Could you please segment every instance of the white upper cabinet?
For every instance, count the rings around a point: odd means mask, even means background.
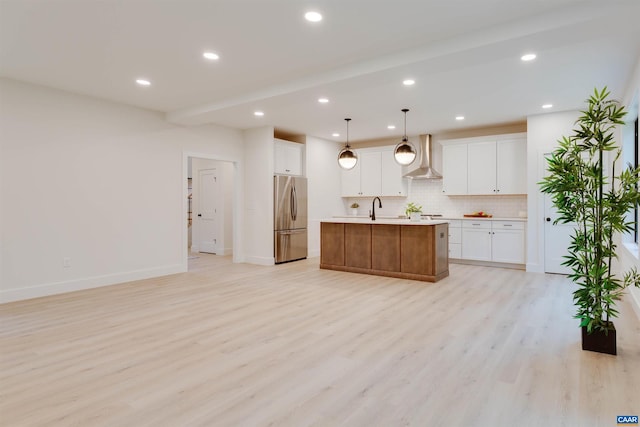
[[[443,192],[447,195],[463,195],[467,194],[467,181],[468,171],[467,160],[468,156],[467,149],[467,144],[460,144],[456,145],[444,145],[442,150],[443,152]]]
[[[359,157],[359,162],[361,162],[360,175],[360,187],[362,196],[379,196],[381,192],[381,152],[362,152]]]
[[[526,156],[526,139],[512,139],[508,140],[497,141],[496,153],[497,165],[497,171],[496,182],[498,194],[527,194],[526,177],[526,169],[527,165]]]
[[[342,170],[342,188],[341,195],[344,197],[364,197],[387,196],[406,196],[407,190],[406,180],[402,175],[402,169],[393,159],[393,148],[385,147],[357,149],[358,161],[355,167],[350,170]]]
[[[304,146],[305,145],[278,139],[274,139],[274,172],[277,174],[301,176],[303,175],[303,154]]]
[[[496,191],[496,141],[487,141],[468,144],[468,194],[494,194]]]
[[[471,138],[467,140],[456,140],[453,144],[443,143],[443,192],[448,195],[503,195],[526,194],[526,139],[525,135],[515,135],[478,138]]]
[[[359,160],[353,168],[349,170],[341,170],[342,177],[341,188],[341,196],[345,197],[358,196],[362,195],[360,184],[360,179],[361,173],[360,171],[362,162]]]
[[[393,154],[393,146],[388,149],[381,152],[381,195],[386,196],[407,196],[407,189],[408,179],[403,177],[403,171],[402,166],[395,161]]]

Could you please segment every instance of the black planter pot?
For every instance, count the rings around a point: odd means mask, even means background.
[[[616,344],[616,331],[613,323],[611,323],[612,329],[605,334],[605,331],[599,330],[594,330],[589,334],[586,327],[582,327],[582,349],[585,350],[613,355],[617,355]]]

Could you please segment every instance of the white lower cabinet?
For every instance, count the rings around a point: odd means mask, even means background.
[[[492,238],[491,221],[470,221],[464,220],[462,228],[462,258],[464,259],[484,261],[491,261],[491,250]]]
[[[492,261],[496,262],[525,264],[525,237],[524,222],[512,221],[493,221],[492,226]]]
[[[449,223],[449,258],[458,259],[462,259],[462,248],[461,244],[462,240],[462,220],[451,220]]]
[[[449,258],[504,263],[522,264],[526,263],[525,254],[525,222],[521,221],[465,220],[452,220],[450,224],[449,245]],[[455,230],[460,230],[459,244]],[[454,225],[461,222],[461,226]],[[459,253],[459,257],[454,255]]]

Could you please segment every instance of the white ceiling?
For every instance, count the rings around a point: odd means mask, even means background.
[[[284,131],[344,141],[345,117],[351,117],[350,137],[352,141],[402,135],[402,108],[408,108],[407,134],[420,134],[525,120],[528,115],[546,112],[540,105],[552,102],[554,111],[580,108],[594,87],[609,86],[614,96],[620,97],[640,53],[640,0],[265,0],[0,0],[0,75],[163,112],[171,122],[189,125],[213,123],[242,129],[270,125]],[[321,23],[309,23],[302,18],[307,10],[317,10],[325,16]],[[217,51],[221,60],[211,63],[201,57],[205,50]],[[535,51],[537,59],[528,63],[520,62],[520,55]],[[143,89],[134,83],[140,77],[148,78],[153,85]],[[413,87],[402,86],[404,78],[416,79]],[[328,105],[316,102],[321,95],[330,99]],[[252,116],[255,109],[266,112],[263,118]],[[465,115],[465,121],[455,121],[455,115]],[[389,123],[398,126],[392,132],[386,128]],[[336,130],[343,135],[337,138],[330,137]]]

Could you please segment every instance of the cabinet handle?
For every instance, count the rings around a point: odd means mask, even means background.
[[[512,224],[503,224],[503,227],[512,227]]]

